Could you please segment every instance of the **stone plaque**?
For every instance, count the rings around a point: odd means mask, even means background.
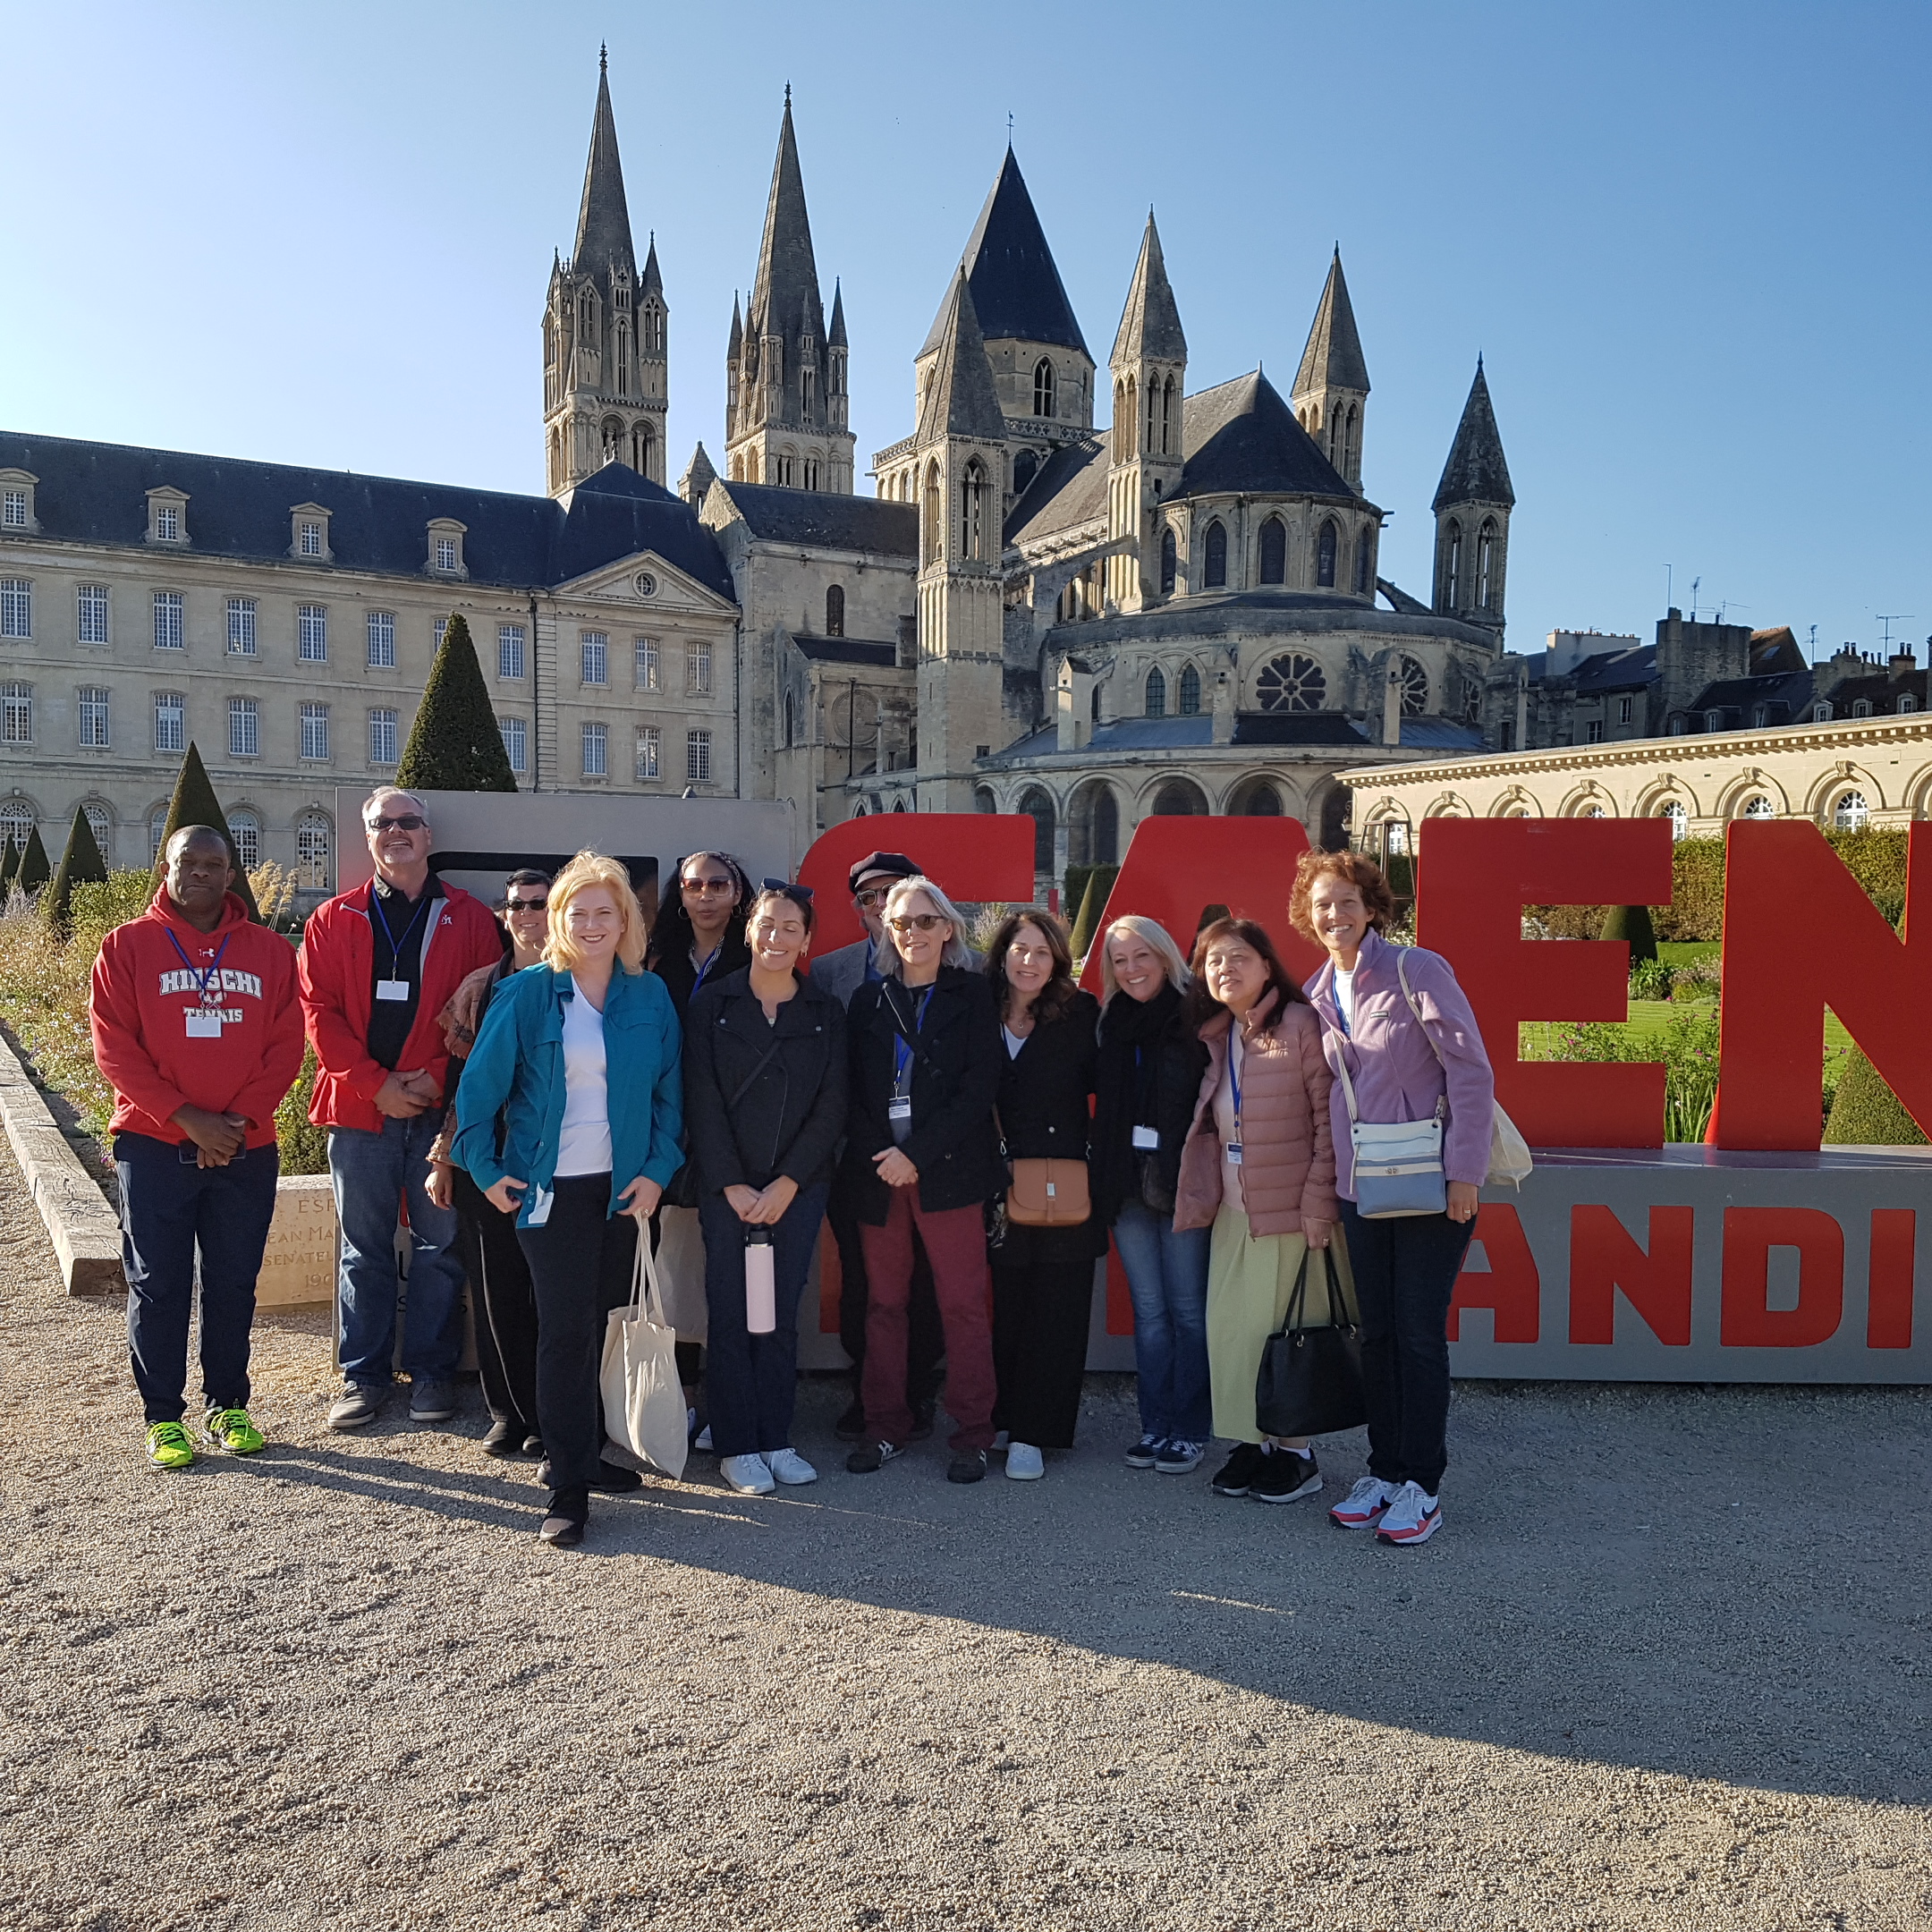
[[[329,1175],[285,1176],[278,1182],[276,1204],[257,1290],[258,1307],[328,1305],[335,1297],[338,1248],[337,1227]]]

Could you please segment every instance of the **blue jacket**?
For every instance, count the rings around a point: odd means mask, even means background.
[[[453,1157],[485,1191],[505,1175],[530,1183],[522,1195],[516,1224],[528,1226],[540,1191],[547,1200],[554,1187],[565,1096],[562,1030],[566,1001],[575,997],[570,975],[538,964],[510,976],[497,987],[458,1088]],[[618,1197],[640,1174],[664,1186],[682,1164],[681,1029],[663,981],[649,972],[628,973],[620,967],[612,975],[604,1015],[613,1159],[611,1213],[619,1212]]]

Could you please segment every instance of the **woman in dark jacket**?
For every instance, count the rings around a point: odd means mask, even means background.
[[[1100,938],[1103,992],[1097,1100],[1089,1158],[1097,1216],[1112,1226],[1132,1298],[1140,1438],[1125,1454],[1128,1466],[1183,1475],[1198,1466],[1212,1433],[1206,1317],[1210,1231],[1174,1228],[1175,1193],[1182,1152],[1191,1128],[1209,1055],[1182,1012],[1191,976],[1171,936],[1153,920],[1131,915],[1113,921]]]
[[[992,1115],[1004,1055],[988,983],[968,968],[962,916],[931,880],[914,877],[894,885],[884,911],[890,952],[877,962],[886,977],[860,986],[847,1013],[850,1072],[846,1171],[860,1225],[869,1292],[862,1393],[869,1436],[847,1460],[852,1473],[869,1473],[902,1452],[913,1424],[906,1388],[907,1315],[916,1226],[931,1264],[946,1347],[946,1407],[955,1424],[947,1478],[962,1484],[982,1479],[996,1426],[983,1205],[1005,1184]]]
[[[726,1482],[743,1494],[767,1494],[775,1482],[810,1483],[818,1473],[791,1445],[797,1368],[797,1313],[823,1218],[837,1146],[845,1125],[847,1072],[843,1015],[837,1002],[801,970],[814,924],[809,894],[796,886],[768,881],[750,909],[750,965],[704,987],[691,1003],[684,1045],[685,1119],[699,1176],[708,1316],[706,1374],[711,1434]],[[756,1228],[774,1250],[775,1327],[755,1335],[748,1327],[745,1254],[748,1233]]]
[[[1013,1479],[1035,1480],[1044,1474],[1043,1449],[1072,1447],[1088,1347],[1095,1260],[1106,1243],[1104,1224],[1090,1215],[1078,1223],[1048,1227],[1008,1221],[990,1256],[994,1296],[994,1352],[998,1395],[995,1421],[1009,1434],[1006,1472]],[[1013,911],[999,926],[987,954],[985,971],[1000,1013],[1004,1049],[996,1116],[1008,1160],[1044,1158],[1085,1165],[1097,1061],[1097,1004],[1074,984],[1068,936],[1058,919],[1040,907]]]

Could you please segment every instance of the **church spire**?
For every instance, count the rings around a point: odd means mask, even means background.
[[[1174,532],[1161,511],[1182,481],[1187,346],[1151,208],[1110,360],[1113,386],[1108,537],[1123,545],[1106,561],[1106,596],[1113,607],[1138,611],[1174,589]]]
[[[1453,504],[1479,503],[1513,507],[1515,501],[1480,354],[1474,377],[1431,509],[1439,511]]]
[[[607,76],[607,57],[600,49],[600,72],[592,131],[572,257],[573,265],[580,273],[600,274],[611,264],[620,265],[635,275],[633,245]]]
[[[1509,524],[1515,500],[1480,356],[1476,372],[1432,505],[1437,525],[1434,606],[1436,611],[1484,627],[1501,643],[1504,632]]]
[[[1360,492],[1362,426],[1370,384],[1337,243],[1291,394],[1291,404],[1298,420],[1351,486]]]
[[[1140,253],[1110,360],[1110,367],[1118,368],[1143,357],[1185,362],[1187,346],[1177,306],[1166,272],[1154,215],[1150,208]]]
[[[1005,434],[1004,419],[968,278],[962,267],[957,272],[935,327],[937,358],[927,387],[916,436],[921,445],[952,435],[1003,443]]]

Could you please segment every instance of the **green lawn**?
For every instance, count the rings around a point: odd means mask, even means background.
[[[1629,1003],[1630,1020],[1625,1023],[1640,1038],[1661,1037],[1674,1014],[1685,1011],[1685,1004],[1665,1001],[1633,1001]],[[1558,1022],[1522,1022],[1522,1053],[1546,1051],[1550,1033]],[[1827,1011],[1825,1021],[1825,1049],[1833,1055],[1851,1046],[1851,1039],[1835,1013]]]
[[[1722,953],[1722,943],[1718,941],[1697,942],[1660,942],[1657,945],[1659,960],[1674,969],[1686,967],[1705,957]]]

